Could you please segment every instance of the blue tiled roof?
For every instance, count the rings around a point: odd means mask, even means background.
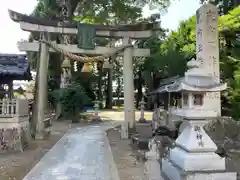
[[[27,55],[25,54],[0,54],[0,76],[9,76],[16,77],[16,80],[26,80],[31,79],[31,77],[28,60],[27,59]]]

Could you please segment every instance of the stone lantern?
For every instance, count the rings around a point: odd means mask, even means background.
[[[177,80],[172,84],[167,86],[167,91],[172,92],[182,92],[183,97],[182,100],[182,108],[176,109],[173,113],[181,117],[182,121],[186,123],[186,126],[175,142],[175,147],[169,151],[168,156],[162,159],[162,171],[165,176],[172,180],[180,180],[185,179],[198,180],[202,179],[209,180],[228,180],[236,179],[236,173],[231,173],[225,172],[225,159],[216,154],[217,146],[206,133],[203,126],[210,121],[207,121],[218,117],[218,112],[211,109],[208,109],[204,101],[204,97],[207,92],[219,92],[226,89],[228,85],[219,83],[213,75],[207,70],[200,67],[200,62],[193,59],[187,64],[189,68],[184,77]]]
[[[62,64],[62,78],[61,76],[62,80],[62,84],[61,82],[62,87],[64,87],[69,84],[69,83],[71,76],[71,65],[69,60],[68,59],[64,59],[63,63]]]
[[[145,104],[146,104],[144,100],[144,97],[143,97],[139,104],[140,106],[140,114],[139,123],[145,123],[146,121],[146,119],[144,117],[144,112]]]
[[[100,101],[96,100],[95,102],[94,100],[94,110],[95,108],[94,117],[92,120],[93,121],[101,121],[101,119],[99,115],[99,105]]]

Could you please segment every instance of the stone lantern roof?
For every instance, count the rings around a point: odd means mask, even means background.
[[[224,90],[228,87],[226,83],[219,83],[217,80],[208,69],[202,67],[200,62],[194,59],[192,59],[187,63],[188,69],[185,73],[184,77],[181,77],[174,80],[173,83],[163,86],[158,89],[158,92],[181,92],[187,95],[187,97],[186,101],[189,103],[181,108],[175,109],[172,112],[172,114],[179,116],[185,119],[199,119],[203,118],[203,119],[216,117],[218,116],[217,112],[206,108],[207,107],[203,99],[207,92],[219,92]],[[202,96],[197,98],[202,98],[203,105],[194,105],[195,97],[195,95],[199,95],[200,94]],[[184,101],[183,98],[182,101]]]
[[[225,90],[227,88],[227,84],[225,83],[219,83],[215,77],[210,74],[212,73],[207,70],[209,69],[205,69],[201,67],[200,62],[194,59],[193,59],[187,63],[187,65],[189,69],[185,72],[185,76],[180,78],[176,79],[174,83],[165,86],[161,88],[163,93],[164,91],[169,92],[178,92],[182,91],[201,92],[217,92]]]

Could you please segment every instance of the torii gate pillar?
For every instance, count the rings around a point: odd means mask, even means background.
[[[36,132],[35,139],[40,139],[40,140],[44,139],[44,125],[45,111],[47,107],[47,82],[49,58],[49,50],[48,46],[44,43],[41,43],[40,52],[40,58],[38,76],[37,74],[38,81],[37,100],[36,104],[37,108],[36,116]],[[41,33],[42,39],[43,40],[48,40],[49,38],[49,34],[45,33]]]
[[[134,89],[133,70],[133,51],[132,47],[129,47],[124,50],[124,54],[123,59],[124,60],[123,67],[123,72],[124,92],[124,122],[122,126],[121,132],[121,136],[123,139],[127,139],[128,137],[128,128],[134,128],[135,126],[135,116],[134,97]],[[131,44],[131,40],[129,37],[125,37],[123,40],[123,45],[125,46]]]

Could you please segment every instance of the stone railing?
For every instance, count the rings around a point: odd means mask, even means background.
[[[8,99],[4,99],[0,101],[0,118],[13,117],[18,117],[27,116],[29,115],[29,111],[28,100],[22,99],[11,99],[13,100]]]

